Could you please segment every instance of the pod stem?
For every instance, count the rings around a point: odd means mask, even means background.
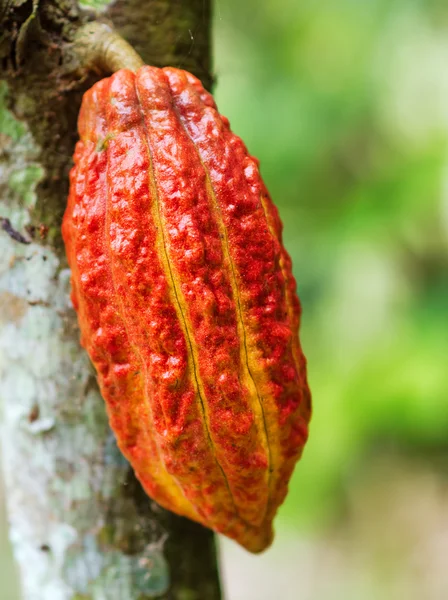
[[[104,73],[113,73],[121,69],[127,69],[135,71],[145,64],[139,55],[130,44],[126,41],[111,27],[104,23],[93,21],[82,26],[78,31],[74,40],[76,51],[85,67]]]

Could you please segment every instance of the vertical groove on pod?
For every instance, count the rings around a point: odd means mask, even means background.
[[[155,478],[157,483],[165,482],[169,487],[169,493],[175,497],[181,495],[191,512],[190,516],[194,516],[198,519],[197,510],[185,496],[182,487],[176,477],[167,471],[163,454],[155,430],[152,415],[153,411],[148,392],[148,382],[150,378],[146,362],[137,344],[132,339],[126,317],[126,310],[122,296],[118,291],[118,286],[116,276],[116,266],[111,259],[110,264],[111,282],[118,307],[118,311],[124,327],[130,346],[139,362],[143,381],[142,390],[144,403],[151,418],[146,421],[143,427],[140,425],[139,430],[143,437],[148,438],[147,427],[149,427],[149,435],[153,443],[160,464],[163,472],[159,474],[159,478]],[[110,195],[109,187],[108,183],[110,174],[110,147],[108,143],[104,150],[107,159],[106,174],[105,199],[106,206],[105,211],[105,244],[106,248],[110,249],[110,236],[111,218]],[[113,134],[109,117],[106,111],[105,117],[108,127],[108,131]],[[111,98],[110,85],[109,87],[109,103]],[[170,504],[165,504],[166,508],[170,508]]]
[[[272,458],[265,412],[263,402],[249,364],[249,351],[247,345],[247,334],[243,316],[241,300],[237,282],[237,277],[234,262],[231,256],[228,236],[221,210],[212,182],[210,173],[203,160],[195,142],[190,134],[178,109],[175,98],[173,98],[174,109],[183,128],[193,145],[204,170],[209,190],[209,198],[216,211],[218,227],[223,240],[222,249],[230,267],[230,281],[232,289],[236,302],[236,309],[238,326],[241,331],[242,337],[242,346],[244,350],[244,361],[254,395],[256,396],[260,409],[263,425],[263,433],[265,438],[268,457],[268,485],[269,491],[271,486]],[[268,510],[270,501],[270,494],[269,492],[267,503],[263,515],[263,519]],[[198,100],[203,102],[195,90],[193,92],[196,96]],[[172,93],[173,93],[169,78],[167,77],[168,82]]]
[[[118,293],[114,267],[111,260],[110,270],[111,276],[111,282],[119,309],[119,313],[130,345],[139,361],[141,370],[144,375],[143,380],[143,395],[145,403],[151,412],[151,404],[149,400],[147,388],[147,380],[148,374],[145,362],[138,347],[132,343],[132,339],[129,332],[125,317],[125,310],[122,296]],[[110,210],[109,191],[108,178],[109,180],[110,154],[109,148],[107,145],[105,149],[107,159],[106,174],[105,205],[105,228],[104,232],[105,236],[106,248],[110,248]],[[155,436],[152,421],[150,425],[152,436],[160,462],[164,465],[163,457],[157,440],[157,436]],[[106,112],[106,121],[108,121]],[[110,103],[110,94],[109,101]]]
[[[210,197],[214,205],[219,216],[218,223],[219,229],[223,236],[223,252],[229,263],[231,275],[230,280],[233,292],[236,300],[237,316],[238,324],[242,334],[242,346],[244,350],[244,355],[245,363],[252,387],[259,404],[263,423],[263,431],[266,443],[268,458],[268,487],[270,491],[271,478],[272,460],[265,414],[262,399],[257,388],[257,386],[249,365],[249,357],[247,345],[247,335],[242,312],[241,301],[236,278],[235,266],[230,254],[228,235],[223,220],[221,210],[216,197],[211,180],[210,174],[203,162],[197,150],[196,146],[192,140],[204,169],[210,191]],[[263,515],[263,519],[268,510],[270,498],[270,494],[268,494],[268,498]]]
[[[200,402],[201,411],[206,434],[217,465],[222,475],[234,508],[235,514],[241,519],[232,494],[225,472],[217,458],[207,419],[207,413],[204,400],[202,396],[192,339],[180,299],[181,292],[178,288],[170,262],[166,244],[162,217],[160,209],[160,205],[153,167],[153,161],[148,136],[147,127],[143,117],[138,87],[136,84],[136,92],[139,104],[142,126],[146,133],[146,145],[148,154],[149,166],[149,184],[152,191],[156,206],[156,212],[165,260],[165,262],[168,272],[168,278],[171,282],[173,293],[177,307],[177,312],[180,317],[185,335],[191,354],[189,361],[191,364],[195,389]]]

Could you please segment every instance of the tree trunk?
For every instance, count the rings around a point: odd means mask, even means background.
[[[0,398],[3,413],[1,437],[10,534],[19,568],[24,600],[139,600],[150,598],[185,600],[220,600],[213,533],[160,508],[145,495],[115,444],[89,359],[79,345],[79,331],[69,299],[69,275],[59,232],[68,188],[68,175],[76,137],[76,120],[83,92],[105,74],[88,72],[75,50],[76,32],[96,15],[81,10],[73,0],[0,0],[0,60],[4,68],[0,92]],[[146,63],[161,66],[169,64],[191,70],[210,86],[209,57],[210,0],[119,0],[100,17],[111,24],[136,48]]]

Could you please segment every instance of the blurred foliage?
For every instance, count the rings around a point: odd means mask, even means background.
[[[217,0],[215,10],[217,101],[220,109],[261,162],[262,173],[285,223],[284,239],[293,259],[303,310],[301,337],[308,361],[314,408],[309,442],[290,487],[290,494],[280,514],[290,522],[306,528],[330,523],[340,512],[348,481],[369,467],[370,458],[393,447],[424,454],[448,449],[448,305],[448,78],[446,74],[448,10],[446,2],[423,0],[300,0],[245,0]]]

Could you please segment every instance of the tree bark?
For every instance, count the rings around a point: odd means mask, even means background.
[[[69,275],[59,232],[68,189],[68,174],[76,138],[76,120],[83,92],[105,74],[88,72],[75,50],[76,32],[96,15],[81,10],[74,0],[0,0],[0,59],[3,69],[0,97],[0,404],[2,410],[1,437],[10,531],[15,557],[19,565],[24,600],[142,600],[148,598],[183,600],[219,600],[220,594],[213,533],[162,509],[146,496],[115,445],[90,362],[80,347],[76,318],[69,300]],[[210,87],[210,0],[119,0],[100,15],[103,22],[112,23],[137,50],[145,62],[160,66],[169,64],[191,70]]]

